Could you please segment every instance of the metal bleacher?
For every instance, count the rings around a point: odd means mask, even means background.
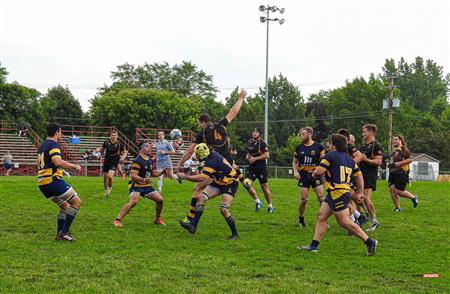
[[[32,128],[28,128],[26,136],[20,137],[18,133],[18,127],[16,123],[0,121],[0,158],[2,158],[8,150],[13,158],[14,169],[12,170],[11,175],[31,175],[36,174],[37,168],[37,148],[41,141],[40,137],[36,134]],[[3,160],[1,163],[0,174],[4,175],[3,164]]]
[[[137,147],[125,135],[115,128],[110,126],[86,126],[66,125],[62,125],[63,138],[60,143],[64,159],[82,165],[83,169],[82,175],[100,175],[101,173],[102,159],[91,156],[86,156],[86,153],[90,153],[97,148],[102,146],[102,144],[110,138],[110,130],[115,129],[118,133],[118,140],[128,151],[127,161],[131,161],[137,153]],[[75,143],[71,139],[74,135],[78,138],[79,142]]]

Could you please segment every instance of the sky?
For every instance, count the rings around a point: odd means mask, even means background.
[[[310,0],[274,1],[266,2],[249,0],[205,1],[167,0],[163,1],[73,0],[1,0],[0,5],[0,63],[9,72],[8,79],[39,90],[42,94],[55,85],[67,85],[75,97],[79,99],[84,111],[89,110],[89,101],[103,84],[111,84],[110,73],[119,65],[127,62],[136,65],[165,61],[172,65],[180,63],[184,60],[192,62],[213,77],[214,83],[219,89],[218,99],[225,99],[236,86],[246,88],[251,95],[265,84],[266,38],[266,25],[258,21],[262,14],[257,8],[262,4],[286,8],[284,13],[271,13],[271,17],[286,19],[283,25],[271,21],[269,28],[269,76],[282,74],[299,87],[304,97],[321,90],[333,89],[356,77],[367,77],[372,73],[380,73],[386,58],[392,58],[397,61],[403,56],[409,64],[413,62],[416,56],[434,60],[446,73],[450,72],[450,1],[446,0]]]

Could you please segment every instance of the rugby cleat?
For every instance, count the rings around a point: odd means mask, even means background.
[[[403,211],[399,208],[396,208],[392,211],[397,212],[401,212]]]
[[[113,222],[113,225],[116,227],[123,227],[123,223],[122,225],[121,220],[117,219],[116,218]]]
[[[273,207],[269,206],[267,209],[268,214],[269,213],[273,213],[274,209],[273,211]]]
[[[183,221],[179,220],[179,223],[181,226],[192,234],[195,234],[196,230],[196,227],[192,226],[190,223],[186,223]]]
[[[379,223],[377,222],[373,222],[370,227],[370,228],[367,229],[366,232],[372,232],[379,227]]]
[[[108,200],[110,197],[112,188],[108,188],[110,189],[105,190],[104,197],[103,195],[104,200]]]
[[[371,245],[367,245],[367,256],[371,256],[375,255],[375,253],[378,241],[377,240],[373,240],[373,243]]]
[[[415,195],[415,198],[411,199],[411,201],[413,202],[413,206],[415,209],[418,205],[419,200],[418,195]]]
[[[56,237],[55,240],[61,241],[74,242],[76,241],[71,235],[70,233],[64,233],[60,232]]]
[[[258,202],[257,204],[256,202],[255,212],[261,211],[259,210],[262,208],[263,204],[262,202]]]
[[[313,253],[317,253],[319,252],[318,248],[310,245],[305,245],[307,246],[298,246],[297,249],[305,251],[309,251]]]
[[[305,222],[299,222],[298,225],[300,228],[306,228],[307,226]]]
[[[156,217],[154,221],[154,224],[159,225],[166,226],[166,225],[161,217]]]
[[[237,233],[236,235],[232,235],[227,238],[230,240],[236,240],[240,239],[240,237]]]

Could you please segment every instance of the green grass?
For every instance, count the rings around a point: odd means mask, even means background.
[[[218,198],[208,202],[196,235],[191,235],[178,226],[177,219],[183,219],[188,208],[193,184],[166,181],[164,185],[165,206],[163,214],[167,227],[153,226],[154,207],[153,202],[141,200],[138,206],[123,220],[124,228],[119,229],[112,226],[112,221],[128,198],[126,181],[116,178],[111,200],[102,200],[102,178],[74,177],[68,180],[82,198],[82,206],[72,230],[78,242],[71,244],[54,241],[57,207],[40,194],[34,177],[0,177],[0,292],[61,292],[148,293],[165,292],[188,293],[252,293],[371,292],[397,293],[402,292],[449,292],[449,211],[450,183],[413,183],[409,190],[421,196],[418,208],[414,209],[408,199],[402,199],[403,213],[395,213],[384,181],[380,182],[373,198],[381,226],[371,236],[380,241],[375,257],[365,257],[365,246],[355,237],[350,237],[332,220],[317,255],[299,251],[295,247],[310,243],[318,205],[315,196],[311,195],[306,217],[309,228],[303,229],[297,228],[298,189],[294,180],[271,180],[270,185],[274,198],[275,213],[254,212],[254,203],[241,186],[231,209],[241,236],[237,241],[226,240],[229,230],[218,210]],[[418,276],[424,273],[438,273],[442,277],[435,279],[425,279]]]

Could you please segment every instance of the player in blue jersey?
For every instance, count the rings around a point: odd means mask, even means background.
[[[58,205],[60,209],[57,218],[57,231],[56,240],[71,241],[75,241],[69,231],[72,223],[80,209],[81,201],[74,189],[63,180],[63,169],[74,169],[77,171],[81,171],[80,165],[67,162],[62,159],[61,150],[58,142],[61,138],[62,134],[61,127],[58,123],[50,123],[46,125],[47,138],[38,149],[38,182],[39,188],[46,198]]]
[[[327,219],[333,214],[340,226],[348,230],[362,240],[367,245],[367,256],[375,255],[377,241],[368,237],[364,231],[356,224],[349,219],[348,202],[351,197],[350,192],[350,181],[354,176],[357,187],[356,196],[359,202],[362,202],[363,196],[363,178],[358,166],[353,159],[348,156],[347,149],[347,140],[344,136],[337,134],[332,134],[332,151],[324,156],[320,162],[320,166],[316,168],[313,174],[313,178],[318,178],[325,175],[328,194],[325,199],[321,204],[317,219],[313,240],[310,245],[298,247],[298,249],[317,252],[319,244],[327,228]]]
[[[113,222],[113,225],[117,227],[123,227],[122,222],[123,217],[128,214],[135,205],[139,202],[140,196],[155,201],[156,215],[154,220],[154,224],[161,225],[166,225],[161,217],[161,213],[163,208],[163,198],[159,192],[152,187],[152,176],[159,176],[164,171],[157,172],[155,169],[155,164],[151,156],[152,149],[153,147],[151,143],[143,142],[140,147],[140,153],[134,160],[131,167],[130,178],[131,176],[131,184],[129,190],[129,202],[123,206],[119,214]]]
[[[156,165],[158,172],[162,171],[163,173],[158,177],[157,184],[157,189],[159,193],[162,193],[163,179],[163,175],[165,174],[171,179],[179,179],[173,172],[173,168],[172,163],[170,156],[176,153],[172,145],[166,140],[165,141],[165,136],[163,131],[158,131],[158,140],[155,145],[157,158]]]
[[[201,189],[196,196],[197,202],[194,217],[189,223],[179,220],[181,226],[193,234],[196,232],[198,223],[203,213],[205,202],[218,196],[222,195],[220,206],[220,211],[227,223],[231,231],[230,239],[238,239],[239,235],[236,228],[234,220],[229,211],[232,202],[238,187],[238,175],[236,171],[227,160],[216,151],[211,151],[205,143],[201,143],[196,146],[194,151],[197,159],[204,162],[204,166],[201,174],[197,175],[187,175],[183,173],[178,173],[178,177],[194,182],[198,182],[198,185]]]
[[[298,185],[300,189],[299,220],[299,227],[306,227],[304,216],[307,200],[308,202],[308,191],[311,186],[313,188],[320,203],[323,199],[324,193],[321,179],[313,179],[312,174],[316,167],[319,166],[320,159],[325,153],[323,146],[319,143],[312,140],[313,130],[311,127],[305,127],[300,129],[299,134],[301,142],[296,148],[293,157],[292,165],[294,172],[294,176],[298,181]]]

